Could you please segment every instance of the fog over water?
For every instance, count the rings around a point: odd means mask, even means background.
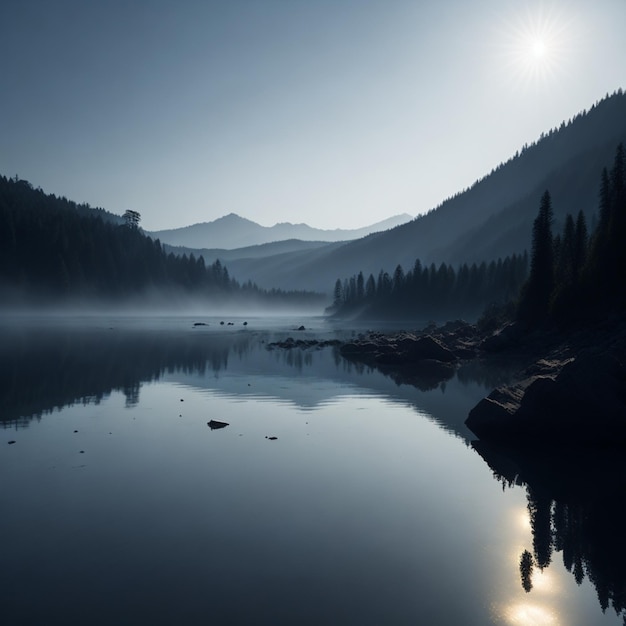
[[[44,323],[49,319],[65,317],[72,323],[79,324],[81,320],[97,318],[108,318],[120,321],[135,318],[142,318],[146,320],[160,318],[165,322],[172,318],[227,316],[243,319],[253,313],[255,317],[266,320],[281,319],[291,316],[319,317],[323,315],[325,307],[331,303],[320,294],[317,303],[285,303],[275,302],[268,304],[253,296],[226,298],[209,298],[176,292],[168,295],[167,291],[156,291],[152,293],[143,293],[135,298],[129,298],[120,301],[91,298],[69,298],[60,303],[45,302],[34,304],[0,293],[0,323],[17,323],[39,318]]]

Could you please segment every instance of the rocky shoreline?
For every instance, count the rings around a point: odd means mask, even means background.
[[[335,346],[344,358],[372,366],[393,377],[396,381],[415,385],[421,389],[431,389],[454,376],[458,368],[476,359],[486,362],[501,360],[517,363],[518,368],[512,382],[495,389],[470,411],[466,424],[479,439],[523,448],[562,445],[603,446],[626,445],[626,318],[618,316],[591,325],[582,325],[565,329],[545,328],[531,331],[516,323],[507,324],[495,330],[486,331],[464,321],[449,322],[441,326],[432,325],[418,331],[393,333],[369,332],[349,341],[287,340],[270,344],[267,348],[300,349]]]
[[[590,326],[575,327],[566,330],[538,333],[529,339],[535,342],[536,358],[523,370],[512,384],[496,389],[471,410],[466,424],[481,439],[526,447],[565,445],[586,446],[626,446],[626,322],[621,316]]]

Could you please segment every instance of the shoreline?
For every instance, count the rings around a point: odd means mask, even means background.
[[[515,372],[508,383],[497,387],[470,410],[465,423],[480,441],[529,451],[558,446],[569,447],[626,446],[626,316],[616,315],[590,325],[582,324],[559,329],[547,327],[530,330],[513,321],[494,330],[482,331],[475,325],[460,320],[437,326],[432,324],[421,330],[392,332],[368,331],[346,341],[295,340],[291,337],[268,345],[270,349],[305,349],[335,344],[344,358],[374,367],[391,376],[398,382],[411,384],[423,390],[431,389],[453,377],[460,367],[477,360],[488,363],[506,362]]]

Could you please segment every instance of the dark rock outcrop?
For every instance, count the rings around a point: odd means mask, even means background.
[[[456,355],[438,339],[430,335],[417,336],[410,333],[399,333],[401,334],[387,336],[370,334],[367,338],[344,344],[340,350],[343,357],[389,365],[404,365],[427,361],[445,363],[454,363],[457,359]]]
[[[265,349],[272,350],[277,348],[290,350],[296,348],[302,349],[315,348],[322,348],[332,346],[339,346],[342,342],[339,340],[322,340],[322,341],[313,339],[303,340],[300,339],[296,340],[292,337],[288,337],[287,339],[280,341],[268,343]]]
[[[476,347],[467,340],[474,335],[473,327],[464,322],[456,322],[440,329],[433,327],[412,333],[402,332],[390,335],[379,333],[370,333],[366,336],[343,345],[340,349],[341,354],[347,359],[367,364],[376,368],[400,384],[410,384],[422,390],[434,389],[441,383],[452,379],[461,360],[472,358],[477,354]]]
[[[539,359],[525,370],[524,374],[517,383],[497,389],[470,411],[466,424],[481,439],[504,442],[510,445],[536,446],[567,444],[588,445],[626,445],[626,330],[618,328],[608,333],[588,331],[570,339],[566,347],[558,346],[549,357]]]

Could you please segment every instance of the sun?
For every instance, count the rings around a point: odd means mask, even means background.
[[[518,60],[522,65],[543,64],[552,64],[556,61],[555,56],[558,56],[557,48],[558,37],[544,28],[544,32],[528,33],[521,38],[518,44],[519,48],[518,53],[519,58]]]
[[[520,90],[527,90],[535,87],[554,83],[566,64],[571,53],[572,31],[572,20],[564,15],[536,6],[534,12],[528,8],[525,12],[510,14],[496,25],[497,55],[505,73],[507,80]]]
[[[509,56],[512,71],[519,75],[520,80],[546,82],[557,72],[562,61],[562,37],[556,24],[544,18],[540,19],[529,20],[520,24],[511,38]]]
[[[541,39],[535,39],[531,45],[531,53],[534,59],[539,60],[545,57],[547,51],[547,47],[545,42]]]

